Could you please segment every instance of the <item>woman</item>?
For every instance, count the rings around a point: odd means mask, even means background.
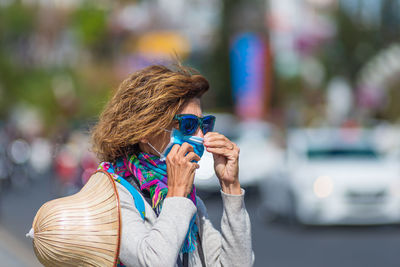
[[[138,190],[145,201],[145,216],[143,221],[142,215],[135,206],[134,199],[127,189],[116,182],[120,199],[122,228],[119,259],[125,266],[252,266],[254,259],[251,244],[250,220],[244,205],[244,191],[240,186],[238,175],[239,148],[222,134],[212,132],[215,119],[212,115],[203,117],[199,99],[210,88],[207,80],[202,75],[192,75],[190,70],[181,66],[174,70],[161,66],[151,66],[134,73],[123,82],[105,108],[92,132],[93,149],[102,162],[99,168],[126,179]],[[198,162],[203,153],[204,148],[213,155],[215,171],[221,186],[221,194],[224,206],[221,224],[221,233],[214,228],[208,218],[204,204],[196,195],[196,190],[193,184],[195,172],[199,167]]]

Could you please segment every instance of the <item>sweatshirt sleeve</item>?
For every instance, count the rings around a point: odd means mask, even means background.
[[[183,197],[171,197],[164,200],[162,211],[153,225],[145,223],[134,205],[134,200],[129,191],[119,184],[117,184],[120,199],[122,228],[121,233],[120,254],[119,256],[122,263],[127,266],[175,266],[181,245],[185,238],[190,222],[196,211],[196,207],[190,199]],[[152,211],[146,207],[146,214]]]
[[[251,232],[251,226],[249,216],[246,210],[244,202],[244,196],[245,192],[242,188],[242,195],[233,195],[227,194],[221,191],[223,206],[223,212],[221,222],[221,232],[215,229],[208,217],[204,204],[201,205],[201,218],[200,218],[202,230],[202,245],[204,252],[207,266],[241,266],[239,267],[252,266],[254,263],[254,254],[252,249]]]

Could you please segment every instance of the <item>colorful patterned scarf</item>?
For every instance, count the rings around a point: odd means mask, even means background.
[[[115,165],[108,162],[102,162],[98,168],[109,172],[114,178],[121,177],[126,178],[133,175],[139,182],[140,186],[140,190],[149,192],[152,202],[152,207],[158,216],[162,209],[163,201],[168,193],[167,180],[167,167],[165,161],[160,161],[159,157],[142,152],[137,155],[139,156],[133,155],[128,158],[118,158]],[[195,222],[196,213],[191,220],[189,227],[189,229],[181,249],[182,253],[192,252],[196,249],[198,228]],[[196,206],[196,190],[193,184],[193,188],[188,197]],[[110,169],[114,170],[114,174],[112,171],[108,171]]]

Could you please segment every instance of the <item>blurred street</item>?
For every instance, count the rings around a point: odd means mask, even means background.
[[[22,266],[41,266],[36,259],[31,251],[21,242],[11,235],[2,227],[0,227],[0,254],[1,266],[11,266],[15,267]]]
[[[315,227],[293,226],[285,224],[269,223],[262,219],[258,211],[260,200],[257,192],[251,191],[246,197],[246,205],[252,221],[253,247],[256,259],[255,266],[260,267],[268,266],[277,267],[288,267],[292,266],[303,267],[317,266],[330,267],[358,267],[379,266],[384,267],[399,266],[400,258],[398,251],[400,244],[400,226],[354,227]],[[8,191],[3,195],[1,207],[0,234],[0,266],[39,266],[34,254],[30,238],[24,237],[30,228],[34,216],[38,208],[45,202],[52,198],[49,177],[22,189]],[[222,211],[222,204],[218,194],[207,196],[201,193],[208,209],[209,215],[215,227],[219,227],[219,222]]]
[[[49,182],[49,177],[43,177],[42,179],[25,187],[16,189],[11,189],[1,193],[0,200],[0,266],[41,266],[34,253],[31,239],[25,236],[31,228],[33,219],[37,211],[43,203],[55,197],[51,193]]]
[[[398,226],[359,227],[329,227],[325,228],[315,227],[291,226],[283,224],[272,223],[267,223],[260,218],[257,208],[259,205],[259,197],[255,193],[246,196],[246,206],[251,218],[252,226],[253,247],[256,259],[255,266],[260,267],[289,267],[293,266],[302,267],[335,267],[339,266],[344,267],[357,267],[380,266],[384,267],[399,266],[400,260],[400,254],[398,253],[400,229]],[[219,225],[220,217],[222,213],[222,204],[218,195],[216,195],[204,200],[214,226]]]

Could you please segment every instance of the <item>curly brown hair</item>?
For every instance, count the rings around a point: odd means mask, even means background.
[[[153,65],[138,71],[132,74],[121,83],[101,114],[98,122],[93,128],[91,132],[91,138],[92,148],[99,160],[114,162],[118,157],[130,155],[133,153],[137,153],[139,149],[138,144],[140,140],[152,136],[156,136],[171,125],[174,116],[181,110],[188,100],[195,98],[200,98],[209,88],[209,84],[207,80],[193,69],[177,64],[174,69],[159,65]]]

